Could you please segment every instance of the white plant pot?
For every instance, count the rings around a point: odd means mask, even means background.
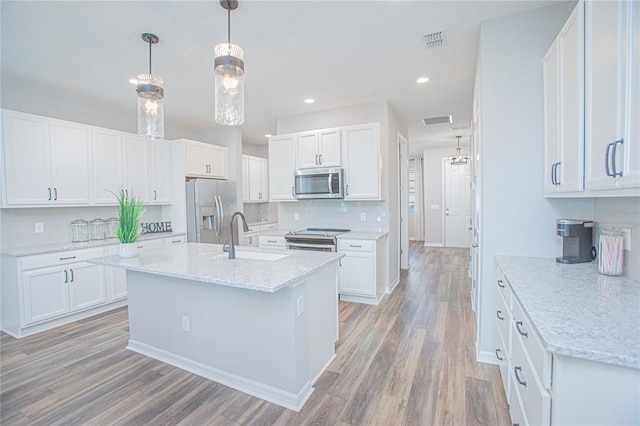
[[[132,243],[121,243],[119,247],[119,254],[120,258],[132,258],[137,256],[138,254],[138,247],[136,242]]]

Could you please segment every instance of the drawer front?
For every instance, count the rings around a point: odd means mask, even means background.
[[[512,386],[509,393],[508,399],[510,416],[511,416],[511,421],[513,426],[526,426],[530,424],[525,417],[522,406],[522,402],[515,386]]]
[[[169,247],[175,244],[180,244],[185,242],[185,237],[183,236],[179,237],[177,237],[165,238],[165,243],[166,247]]]
[[[511,339],[511,331],[512,315],[505,302],[501,297],[497,297],[498,300],[496,306],[496,312],[495,316],[496,324],[501,336],[504,341],[504,349],[507,353],[507,357],[510,355]]]
[[[512,311],[512,305],[511,290],[509,285],[500,268],[497,268],[497,276],[496,280],[498,291],[505,303],[508,311]]]
[[[139,241],[138,240],[137,245],[139,252],[142,252],[148,250],[160,248],[163,248],[165,244],[163,239],[151,239],[149,240],[145,240]]]
[[[259,247],[271,247],[286,248],[286,242],[284,236],[274,235],[260,235],[259,238]]]
[[[341,252],[344,251],[360,251],[373,252],[375,248],[375,242],[366,240],[359,240],[339,239],[337,245],[337,251]]]
[[[510,377],[511,363],[509,355],[508,347],[500,332],[499,334],[498,345],[495,352],[496,360],[500,369],[500,373],[507,402],[509,402],[510,394]]]
[[[518,302],[514,300],[513,307],[513,343],[515,346],[515,336],[520,337],[526,349],[528,355],[536,372],[543,384],[545,388],[549,389],[551,384],[551,354],[547,352],[538,337],[536,330],[532,327],[530,322],[524,314],[522,308]]]
[[[273,230],[277,229],[277,224],[275,223],[271,224],[266,224],[260,225],[260,230],[262,231],[269,230]]]
[[[513,333],[511,373],[512,386],[516,389],[521,401],[523,414],[529,424],[536,425],[549,425],[551,413],[550,409],[551,401],[550,395],[541,382],[533,366],[526,355],[526,349],[524,339],[519,334]]]
[[[27,270],[37,268],[53,266],[66,264],[81,261],[92,258],[101,257],[105,255],[105,247],[96,247],[87,249],[63,251],[38,255],[26,256],[22,258],[22,270]]]

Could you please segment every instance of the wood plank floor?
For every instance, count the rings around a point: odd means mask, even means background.
[[[340,302],[340,339],[336,347],[337,357],[315,384],[315,391],[299,414],[125,349],[128,338],[127,309],[123,308],[17,341],[3,333],[0,339],[0,422],[4,425],[79,425],[142,424],[227,425],[245,424],[266,425],[340,424],[371,425],[511,425],[497,366],[474,362],[475,322],[469,299],[468,253],[467,249],[425,248],[412,242],[410,253],[410,270],[402,272],[399,286],[377,306]]]

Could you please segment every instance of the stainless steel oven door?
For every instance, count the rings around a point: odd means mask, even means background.
[[[297,242],[287,242],[287,249],[292,250],[303,250],[314,251],[335,252],[336,250],[336,246],[330,243],[324,244],[312,244]]]

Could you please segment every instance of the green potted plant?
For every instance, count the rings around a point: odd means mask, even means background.
[[[138,252],[137,245],[137,237],[141,234],[140,225],[140,219],[144,211],[143,201],[127,191],[121,189],[118,194],[114,194],[118,201],[119,225],[116,231],[116,236],[120,242],[119,254],[121,258],[128,258],[137,256]]]

